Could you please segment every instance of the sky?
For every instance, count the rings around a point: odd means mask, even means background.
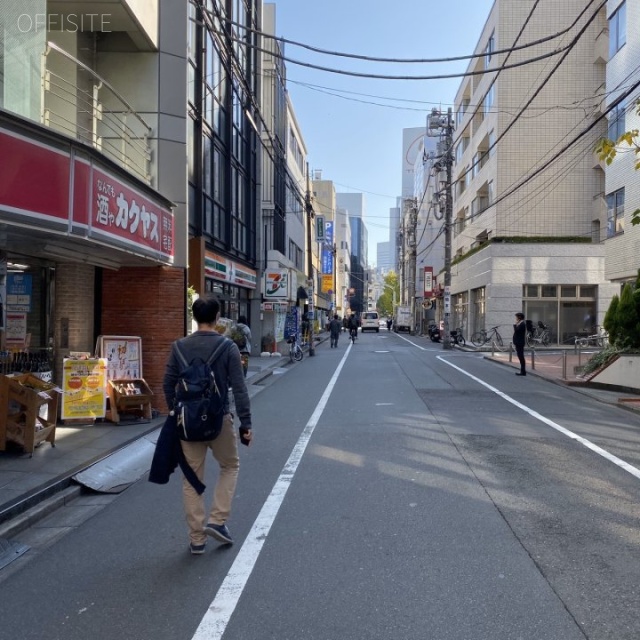
[[[402,129],[426,126],[426,117],[433,107],[451,107],[462,78],[442,80],[398,80],[359,78],[317,70],[294,64],[293,60],[331,68],[371,74],[410,76],[438,75],[465,72],[469,61],[421,64],[371,62],[321,54],[287,43],[285,49],[288,89],[307,149],[310,171],[321,170],[323,179],[334,181],[337,192],[360,192],[365,193],[370,265],[376,261],[376,244],[389,240],[389,211],[401,194],[402,170]],[[451,0],[444,2],[429,0],[398,0],[393,3],[368,0],[325,0],[315,3],[304,0],[276,0],[276,36],[331,51],[384,58],[441,58],[473,54],[494,0]]]

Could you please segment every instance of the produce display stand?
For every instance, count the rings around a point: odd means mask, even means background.
[[[108,387],[109,407],[107,410],[107,418],[116,424],[119,423],[122,417],[126,416],[151,420],[152,416],[152,412],[151,401],[153,394],[150,388],[147,384],[144,379],[124,379],[108,380]]]
[[[36,446],[46,440],[54,448],[58,405],[58,388],[53,384],[44,382],[32,373],[26,374],[0,377],[0,416],[5,419],[0,419],[0,450],[5,450],[8,441],[14,442],[22,447],[26,453],[32,454]]]

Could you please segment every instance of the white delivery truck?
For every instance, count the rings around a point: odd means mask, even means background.
[[[394,325],[394,332],[402,331],[413,332],[411,309],[409,305],[398,305],[395,310]]]

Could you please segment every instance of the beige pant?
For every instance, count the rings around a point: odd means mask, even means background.
[[[212,454],[220,466],[220,474],[214,490],[214,496],[209,518],[205,521],[204,495],[199,495],[190,484],[187,479],[183,477],[183,497],[186,520],[189,528],[190,541],[195,545],[203,544],[207,539],[203,529],[207,523],[224,524],[229,516],[238,476],[239,464],[237,437],[232,414],[227,414],[224,418],[221,432],[215,440],[204,442],[194,442],[180,441],[187,462],[194,471],[201,482],[204,478],[205,464],[207,450],[211,449]]]

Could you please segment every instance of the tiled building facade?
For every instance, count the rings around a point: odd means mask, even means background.
[[[615,288],[606,281],[603,243],[606,227],[604,200],[604,172],[592,153],[598,139],[606,132],[606,123],[594,107],[605,84],[607,14],[585,6],[581,0],[535,5],[509,0],[497,0],[483,30],[468,71],[479,73],[464,78],[455,99],[453,226],[452,307],[454,324],[468,327],[468,333],[495,325],[511,325],[515,311],[523,311],[533,322],[540,320],[550,325],[554,341],[565,342],[601,323]],[[495,53],[549,36],[551,24],[554,32],[566,31],[561,39],[505,53]],[[565,46],[565,51],[534,62],[537,57]],[[503,65],[518,65],[512,69],[490,70]]]
[[[609,137],[615,140],[624,132],[640,129],[640,117],[638,103],[640,97],[638,61],[640,57],[640,3],[627,0],[611,0],[607,5],[609,54],[606,72],[606,93],[602,105],[609,110]],[[627,280],[635,280],[640,264],[638,257],[638,247],[640,243],[640,226],[631,225],[632,213],[640,208],[640,172],[635,167],[638,157],[632,153],[627,145],[622,145],[617,156],[611,164],[605,168],[606,177],[605,198],[607,212],[605,277],[619,285]]]

